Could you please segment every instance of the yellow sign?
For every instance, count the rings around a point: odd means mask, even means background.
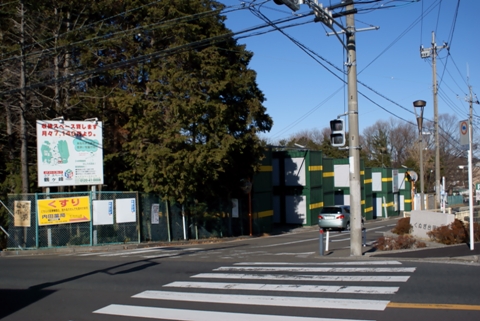
[[[73,197],[71,198],[62,198],[38,200],[37,202],[38,214],[38,221],[40,226],[45,225],[63,224],[72,223],[87,222],[91,220],[90,205],[90,197]]]

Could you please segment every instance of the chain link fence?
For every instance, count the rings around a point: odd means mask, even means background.
[[[132,207],[132,217],[129,221],[119,220],[117,206],[124,205],[117,200],[126,200],[133,204],[138,204],[138,192],[63,192],[61,193],[13,194],[8,195],[8,201],[6,205],[9,215],[7,233],[8,233],[7,248],[19,248],[23,249],[97,245],[121,243],[138,243],[140,239],[140,230],[138,224],[139,213],[138,206]],[[90,208],[86,210],[91,217],[83,217],[79,219],[74,216],[70,217],[68,202],[74,202],[82,198],[87,198]],[[43,200],[52,208],[49,214],[39,214],[39,204]],[[103,217],[103,220],[95,220],[96,213]],[[54,224],[55,220],[64,221],[60,224]],[[105,209],[110,212],[105,213]]]
[[[193,239],[218,238],[248,234],[249,226],[247,200],[238,200],[238,214],[232,218],[232,201],[219,201],[208,204],[195,202],[183,204],[172,203],[162,200],[159,196],[134,192],[123,192],[94,191],[90,192],[75,192],[20,194],[9,194],[6,204],[2,202],[8,213],[6,232],[8,233],[6,249],[33,249],[78,246],[90,246],[125,243],[156,242],[169,242]],[[89,207],[88,212],[89,218],[79,222],[65,222],[61,224],[41,224],[46,215],[39,209],[39,204],[43,202],[49,205],[59,207],[63,204],[81,198],[88,198]],[[135,204],[133,220],[128,221],[122,220],[118,213],[121,207],[133,206],[129,204]],[[65,209],[47,215],[52,220],[65,218]],[[253,226],[254,231],[258,228],[254,219]]]
[[[190,239],[220,238],[222,237],[244,235],[248,230],[248,210],[246,202],[240,202],[239,207],[240,207],[238,217],[232,217],[232,201],[225,201],[211,202],[210,204],[191,202],[181,205],[182,204],[168,202],[155,195],[146,194],[141,196],[143,209],[142,214],[142,241],[145,242],[151,241],[155,242],[162,241],[176,241]],[[154,218],[158,214],[158,219]]]

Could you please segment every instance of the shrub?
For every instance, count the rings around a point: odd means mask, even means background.
[[[462,221],[455,219],[451,224],[435,228],[431,231],[427,232],[427,234],[433,241],[447,245],[465,243],[467,242],[469,238],[468,234],[467,229]]]
[[[377,250],[384,251],[394,250],[422,248],[426,247],[425,243],[417,240],[410,235],[400,235],[396,237],[386,237],[384,236],[379,238],[375,247]]]
[[[478,223],[474,223],[474,240],[475,242],[479,242],[480,240],[480,224]]]
[[[412,225],[410,223],[410,217],[404,217],[406,218],[401,218],[401,219],[397,221],[397,226],[392,229],[392,233],[399,234],[397,235],[402,235],[409,234],[410,233],[412,229]]]
[[[474,223],[473,228],[474,242],[479,242],[480,240],[480,224],[478,223]],[[468,243],[470,242],[470,226],[467,222],[465,225],[465,231],[466,237],[465,242]]]

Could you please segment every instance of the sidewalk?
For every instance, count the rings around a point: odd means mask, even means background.
[[[410,249],[390,251],[377,251],[373,244],[362,247],[362,251],[363,255],[358,257],[352,257],[350,251],[350,247],[339,248],[335,249],[330,247],[328,251],[324,251],[323,256],[319,256],[320,258],[331,259],[347,258],[364,260],[368,258],[376,259],[391,258],[421,260],[443,260],[447,261],[451,260],[480,263],[480,242],[474,243],[474,250],[470,250],[469,244],[450,245],[446,245],[434,242],[426,241],[427,248]],[[230,237],[215,239],[208,239],[167,242],[117,244],[101,246],[83,246],[52,248],[48,248],[29,250],[14,250],[0,251],[0,256],[31,255],[46,255],[56,253],[70,253],[101,252],[132,249],[160,246],[173,247],[181,245],[187,245],[211,243],[220,243],[240,239],[248,239],[249,235],[239,237]],[[312,231],[319,229],[313,225],[312,227],[280,227],[268,234],[260,237],[265,237],[287,233],[299,233]],[[317,255],[320,251],[317,247]]]

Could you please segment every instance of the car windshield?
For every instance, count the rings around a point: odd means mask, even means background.
[[[334,207],[325,207],[322,209],[322,213],[341,213],[342,211],[340,207],[336,207],[332,206]]]

